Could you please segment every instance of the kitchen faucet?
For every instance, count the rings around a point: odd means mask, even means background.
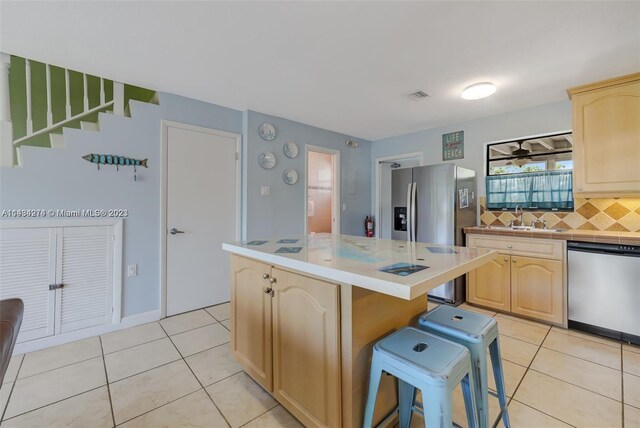
[[[521,205],[516,205],[514,216],[518,217],[518,210],[520,210],[520,221],[519,225],[522,226],[524,225],[524,214],[523,207],[519,206]]]

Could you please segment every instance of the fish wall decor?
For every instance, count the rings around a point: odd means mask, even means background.
[[[138,181],[137,180],[137,167],[140,166],[148,168],[147,161],[148,163],[148,159],[144,159],[142,160],[130,158],[124,156],[107,154],[88,154],[82,157],[86,161],[93,163],[97,165],[98,170],[100,169],[100,165],[115,165],[118,171],[120,166],[133,166],[134,170],[134,180]]]

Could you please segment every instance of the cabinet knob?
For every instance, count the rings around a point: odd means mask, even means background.
[[[516,263],[516,259],[512,259],[512,263]]]
[[[583,190],[583,187],[577,187],[577,190],[581,190],[579,191]]]
[[[271,295],[272,297],[274,296],[274,292],[272,288],[270,287],[268,287],[264,289],[264,293],[267,294]]]
[[[504,261],[507,262],[508,260],[507,256],[506,258],[505,256]]]
[[[510,245],[507,246],[510,250],[512,247],[511,243]]]
[[[271,277],[269,280],[270,283],[273,284],[277,282],[276,279],[276,278]]]
[[[262,275],[263,279],[269,279],[270,277],[270,275],[266,273]]]

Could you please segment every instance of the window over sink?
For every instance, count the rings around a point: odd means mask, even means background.
[[[561,133],[497,143],[487,145],[486,201],[488,210],[501,210],[514,209],[518,206],[528,209],[562,211],[573,211],[573,184],[572,133]]]

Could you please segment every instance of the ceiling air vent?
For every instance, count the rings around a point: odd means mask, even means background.
[[[409,96],[412,100],[416,101],[420,101],[425,99],[429,97],[430,95],[427,93],[421,90],[420,90],[409,94]]]

